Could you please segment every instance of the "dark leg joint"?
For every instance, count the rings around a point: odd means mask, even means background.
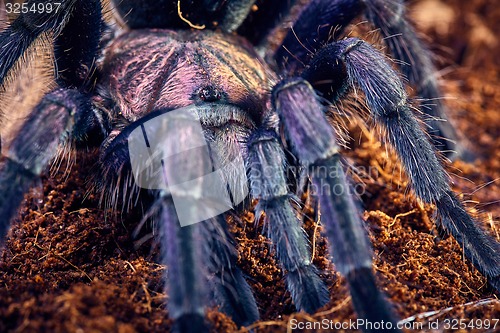
[[[351,38],[352,42],[348,44],[342,52],[342,53],[341,57],[344,58],[347,54],[361,46],[364,42],[364,41],[359,39],[353,38]]]
[[[291,30],[284,39],[283,44],[276,52],[275,58],[279,65],[283,67],[288,67],[293,70],[302,68],[302,64],[307,64],[313,52],[320,49],[324,44],[330,41],[332,28],[336,33],[341,34],[345,27],[364,10],[365,6],[363,2],[359,0],[314,0],[304,9]]]
[[[281,92],[292,88],[296,86],[300,86],[303,85],[310,89],[311,87],[308,82],[303,79],[299,78],[292,78],[290,79],[284,80],[280,82],[274,87],[272,96],[273,98],[273,105],[276,109],[275,101],[278,100],[278,96]]]
[[[333,129],[326,119],[324,114],[325,108],[320,102],[318,97],[309,83],[301,78],[293,78],[283,81],[277,85],[273,92],[273,105],[279,116],[286,135],[288,140],[292,141],[293,149],[299,159],[304,166],[312,165],[317,159],[326,158],[338,152],[339,148],[337,144],[336,136]]]

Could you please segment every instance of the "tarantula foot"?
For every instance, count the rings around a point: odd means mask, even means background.
[[[314,266],[310,265],[310,266],[301,267],[294,271],[289,272],[286,276],[287,288],[291,293],[297,309],[302,310],[308,313],[313,313],[329,302],[329,293],[324,283],[318,275],[317,270]]]
[[[175,319],[172,328],[172,333],[194,333],[209,332],[209,327],[206,322],[204,315],[196,314],[187,314]]]

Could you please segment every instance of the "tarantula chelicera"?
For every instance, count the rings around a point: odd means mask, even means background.
[[[209,296],[241,326],[256,321],[259,316],[253,293],[236,264],[235,243],[227,229],[224,212],[248,198],[258,199],[257,216],[265,217],[267,233],[285,273],[285,281],[297,309],[312,313],[329,300],[328,290],[311,261],[309,244],[290,202],[297,197],[291,193],[309,186],[321,218],[336,268],[346,277],[358,317],[393,324],[387,327],[397,331],[397,321],[375,283],[370,247],[342,165],[337,135],[325,116],[331,101],[341,101],[352,86],[362,91],[374,120],[385,129],[386,137],[399,156],[419,200],[436,205],[438,223],[458,240],[469,260],[486,276],[493,287],[500,290],[500,245],[477,226],[451,188],[434,150],[463,155],[452,127],[446,122],[430,56],[406,20],[403,0],[312,0],[303,9],[282,42],[266,62],[256,50],[270,51],[265,37],[282,21],[295,1],[217,0],[143,0],[140,6],[130,0],[113,1],[121,24],[111,26],[103,21],[100,0],[29,1],[25,10],[0,36],[0,83],[41,33],[53,33],[57,87],[45,95],[30,114],[4,156],[0,171],[0,240],[4,237],[26,191],[57,155],[58,148],[72,142],[78,147],[99,146],[100,151],[94,187],[101,191],[105,202],[114,207],[147,205],[147,217],[154,218],[159,227],[163,262],[168,266],[168,311],[178,332],[201,332],[207,329],[203,316]],[[414,116],[402,82],[383,54],[356,37],[332,41],[332,27],[339,33],[356,17],[364,14],[380,31],[401,68],[422,99],[432,99],[434,104],[424,109],[432,139],[431,143]],[[290,165],[302,170],[291,187],[285,171]],[[163,177],[171,185],[163,187],[153,183]],[[134,137],[140,137],[144,145],[136,150]],[[190,187],[177,186],[180,179]],[[208,182],[206,174],[217,174]],[[159,162],[151,161],[160,154]]]

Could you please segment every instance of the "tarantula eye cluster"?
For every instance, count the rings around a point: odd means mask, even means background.
[[[218,101],[222,98],[222,94],[221,93],[216,87],[210,86],[206,86],[200,90],[199,95],[200,99],[205,102],[213,102]]]
[[[467,155],[447,120],[430,55],[404,16],[403,0],[312,0],[304,6],[277,49],[266,38],[288,13],[294,1],[219,0],[188,0],[182,1],[144,0],[139,7],[134,0],[112,1],[123,24],[111,24],[103,19],[100,0],[59,0],[58,11],[23,13],[0,34],[0,84],[44,31],[54,35],[55,86],[32,110],[10,146],[0,170],[0,240],[2,244],[23,197],[58,154],[59,148],[76,141],[76,147],[94,146],[100,151],[93,186],[102,193],[109,208],[138,209],[157,223],[163,264],[168,267],[168,313],[177,332],[206,332],[205,309],[215,304],[239,325],[247,325],[259,319],[259,310],[251,289],[237,263],[237,243],[229,231],[227,216],[246,207],[240,203],[254,199],[264,217],[267,235],[285,274],[285,283],[297,310],[313,313],[329,301],[329,290],[311,259],[311,247],[292,203],[304,186],[317,189],[310,193],[317,205],[336,269],[347,279],[357,315],[363,320],[388,323],[387,329],[397,331],[397,319],[375,282],[370,244],[344,170],[337,133],[326,118],[328,99],[342,99],[351,87],[362,91],[373,120],[382,128],[410,178],[413,191],[420,200],[436,206],[438,222],[463,246],[464,253],[496,290],[500,290],[500,244],[480,228],[451,189],[445,172],[435,155],[435,149],[456,158]],[[358,38],[331,39],[333,27],[339,36],[354,19],[363,15],[379,29],[404,75],[423,97],[434,102],[425,110],[431,142],[422,130],[399,75],[381,52]],[[288,169],[303,170],[303,182],[287,179]],[[255,50],[266,46],[267,61]],[[43,3],[38,0],[27,0],[27,6]],[[194,221],[195,216],[203,216],[202,222]],[[211,30],[213,20],[219,23]]]

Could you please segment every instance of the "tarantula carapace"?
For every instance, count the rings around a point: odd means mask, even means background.
[[[0,171],[0,235],[3,239],[26,191],[57,155],[58,147],[72,141],[78,146],[99,146],[100,154],[93,186],[103,193],[103,201],[114,207],[144,205],[159,227],[163,262],[168,268],[168,311],[177,332],[206,332],[204,313],[210,299],[242,326],[258,320],[259,312],[251,290],[236,264],[235,241],[229,233],[223,213],[246,198],[257,199],[257,216],[264,216],[268,236],[285,273],[285,282],[297,309],[312,313],[328,302],[329,292],[311,261],[310,246],[291,202],[298,199],[292,192],[308,185],[322,220],[335,266],[347,279],[357,315],[365,320],[389,323],[387,329],[398,330],[396,317],[375,285],[369,242],[342,166],[337,135],[325,116],[331,101],[341,101],[352,86],[363,92],[373,119],[384,129],[388,140],[398,154],[419,200],[436,205],[438,223],[455,237],[468,257],[498,291],[500,287],[500,245],[474,222],[450,188],[447,177],[434,152],[435,148],[446,154],[464,154],[449,123],[439,120],[445,118],[430,56],[406,20],[403,0],[312,0],[303,9],[283,41],[266,62],[256,50],[270,51],[265,37],[282,21],[295,1],[215,0],[144,0],[138,6],[134,0],[113,1],[120,24],[111,25],[103,22],[101,1],[59,0],[60,5],[49,11],[37,1],[27,0],[27,9],[0,36],[0,83],[30,46],[44,31],[53,33],[57,88],[47,93],[30,114],[4,156]],[[402,70],[421,97],[435,102],[425,110],[432,144],[417,122],[401,80],[384,55],[362,40],[354,38],[331,40],[332,27],[339,33],[359,15],[364,15],[380,30]],[[134,156],[133,139],[138,132],[144,142],[142,153]],[[302,171],[292,181],[285,176],[289,165]],[[147,182],[164,177],[169,185],[164,187]],[[201,176],[222,169],[211,183]],[[179,187],[171,181],[180,179],[189,183],[190,188]],[[218,195],[226,207],[213,210]],[[164,158],[156,164],[150,161],[156,153]],[[242,168],[226,168],[236,159]],[[193,144],[194,136],[207,144]],[[139,173],[134,168],[134,161],[139,161]]]

